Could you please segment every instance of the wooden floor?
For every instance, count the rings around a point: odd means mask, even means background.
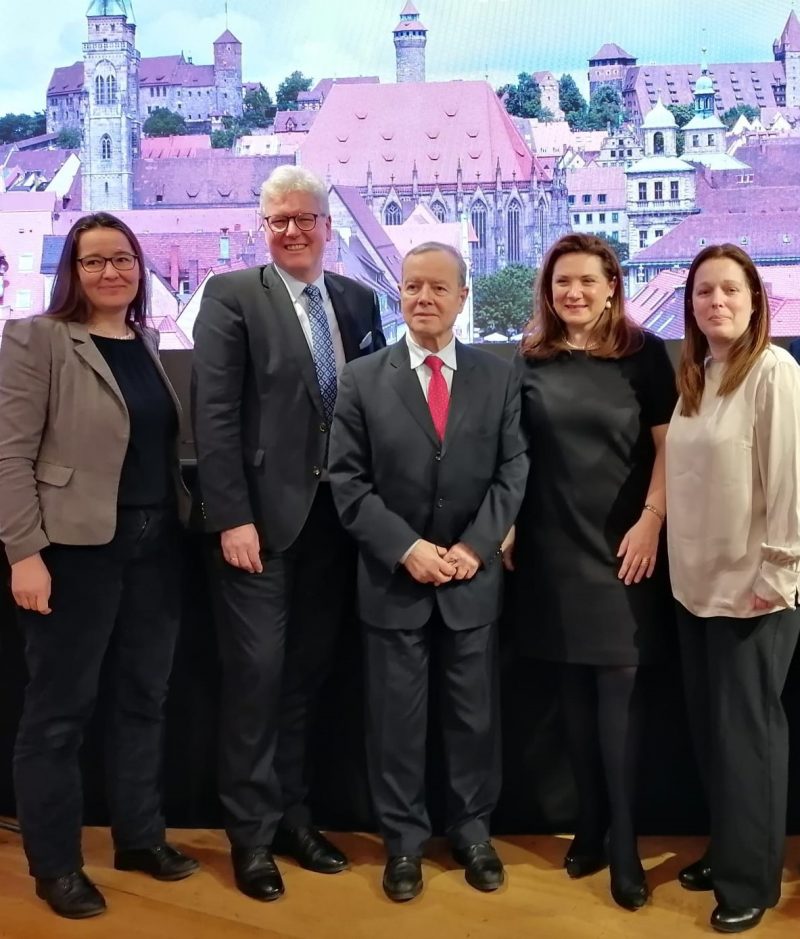
[[[496,839],[495,843],[506,865],[507,884],[495,894],[480,894],[465,884],[462,871],[451,862],[444,842],[436,842],[424,864],[425,888],[420,898],[405,904],[393,904],[384,897],[380,883],[384,855],[375,836],[354,834],[333,836],[351,858],[352,870],[333,876],[312,874],[281,860],[287,895],[266,905],[246,898],[233,887],[226,838],[219,831],[173,831],[171,840],[200,859],[203,871],[180,883],[159,883],[144,875],[116,872],[110,865],[110,841],[107,829],[88,829],[85,838],[86,869],[105,894],[109,908],[105,915],[88,921],[68,921],[55,916],[35,897],[17,836],[0,830],[0,936],[4,939],[248,939],[623,939],[675,939],[715,935],[707,923],[714,902],[710,894],[692,894],[680,888],[675,879],[680,866],[697,858],[702,842],[691,838],[643,838],[640,844],[653,896],[647,907],[633,914],[617,908],[609,898],[607,870],[582,881],[570,881],[560,867],[567,840],[555,837],[513,837]],[[761,939],[797,936],[800,929],[800,877],[797,872],[800,838],[794,838],[789,847],[782,903],[767,914],[755,934]]]

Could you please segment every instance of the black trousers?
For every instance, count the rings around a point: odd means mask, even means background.
[[[80,840],[83,800],[78,753],[86,724],[94,709],[104,659],[112,691],[107,723],[106,756],[107,790],[114,842],[119,849],[147,847],[164,840],[161,789],[163,711],[179,623],[179,578],[178,523],[174,510],[119,509],[116,533],[110,544],[98,546],[48,546],[41,554],[53,580],[49,615],[19,609],[29,679],[14,752],[14,778],[18,816],[31,875],[41,878],[57,877],[83,867]]]
[[[446,833],[454,848],[488,840],[490,817],[499,796],[501,780],[501,750],[497,658],[497,633],[495,623],[469,630],[450,630],[436,612],[424,628],[415,630],[381,629],[363,624],[366,667],[367,763],[370,788],[379,826],[388,855],[420,855],[431,831],[425,796],[426,747],[429,682],[438,682],[440,695],[440,717],[445,760],[446,810]],[[431,652],[435,646],[438,671],[431,673]]]
[[[717,902],[729,907],[772,907],[779,901],[785,840],[788,775],[788,725],[780,698],[800,631],[800,610],[786,610],[750,618],[698,617],[676,604],[689,723],[710,810],[711,834],[708,852]]]
[[[233,845],[244,847],[271,844],[278,824],[295,827],[311,824],[306,800],[309,787],[308,739],[317,695],[328,673],[340,626],[353,601],[355,548],[339,523],[328,484],[321,483],[307,520],[294,545],[279,554],[262,553],[263,573],[253,575],[226,564],[217,545],[213,551],[217,599],[217,632],[223,671],[221,700],[219,786],[228,837]]]

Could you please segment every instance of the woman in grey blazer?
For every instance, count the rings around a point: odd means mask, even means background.
[[[102,666],[110,671],[113,698],[109,713],[106,753],[109,803],[117,869],[142,871],[167,881],[190,875],[199,865],[166,843],[159,791],[163,710],[179,622],[178,547],[179,518],[189,507],[177,460],[178,401],[160,364],[157,332],[146,326],[147,287],[141,247],[131,230],[113,215],[98,213],[80,218],[67,235],[46,314],[7,322],[0,348],[0,533],[11,567],[11,586],[24,636],[29,679],[14,755],[15,790],[24,846],[37,894],[58,914],[71,918],[93,916],[105,910],[105,899],[84,873],[81,852],[82,792],[78,756],[84,727],[94,707]]]

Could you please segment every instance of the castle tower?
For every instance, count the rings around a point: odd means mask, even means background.
[[[129,209],[133,201],[133,159],[138,154],[141,131],[138,102],[140,56],[135,47],[135,26],[129,0],[93,0],[87,14],[88,37],[83,45],[84,65],[84,88],[88,97],[81,152],[83,209],[89,211]]]
[[[606,43],[589,60],[589,68],[588,72],[590,91],[590,95],[594,95],[595,91],[603,85],[609,85],[615,88],[622,97],[628,68],[636,65],[636,59],[615,43]]]
[[[425,82],[425,49],[427,38],[427,29],[419,20],[420,15],[412,1],[408,0],[400,15],[400,21],[393,31],[394,41],[396,52],[396,82]]]
[[[242,43],[227,29],[214,43],[214,77],[216,92],[218,114],[241,117],[243,109],[242,78]]]
[[[800,20],[792,9],[780,38],[773,45],[774,59],[783,64],[785,79],[785,105],[791,107],[800,106]]]
[[[701,74],[695,85],[694,94],[694,117],[683,128],[685,160],[694,160],[708,154],[724,154],[726,147],[726,129],[723,122],[716,113],[715,94],[713,81],[709,74],[709,69],[706,58],[706,50],[703,48],[703,59],[701,65]]]

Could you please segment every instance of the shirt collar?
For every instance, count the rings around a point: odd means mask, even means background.
[[[410,366],[414,370],[424,363],[425,358],[433,353],[417,344],[412,337],[410,331],[406,331],[405,337],[409,352]],[[457,370],[456,343],[455,335],[453,336],[448,344],[435,354],[442,360],[443,364],[453,370]]]
[[[295,278],[279,267],[275,264],[275,270],[283,281],[294,303],[298,302],[308,284]],[[319,289],[324,302],[328,296],[324,280],[324,273],[323,271],[313,283]]]

